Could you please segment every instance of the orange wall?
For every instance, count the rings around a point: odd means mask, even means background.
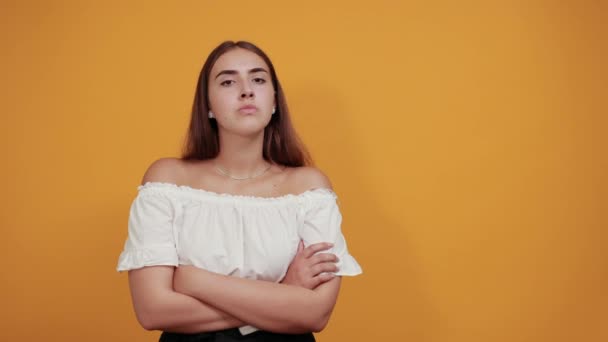
[[[262,46],[274,61],[299,130],[321,168],[329,175],[340,197],[349,247],[364,268],[364,276],[346,279],[329,327],[317,337],[319,341],[608,341],[608,260],[607,175],[608,7],[599,1],[432,1],[373,1],[373,5],[346,1],[207,1],[117,2],[1,1],[0,101],[2,108],[3,187],[1,225],[2,231],[1,340],[156,341],[159,333],[140,329],[132,312],[126,275],[114,272],[124,242],[129,206],[145,168],[158,157],[176,156],[185,131],[198,73],[208,52],[224,39],[248,39]]]

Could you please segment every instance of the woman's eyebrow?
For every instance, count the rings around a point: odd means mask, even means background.
[[[225,74],[235,74],[239,73],[235,70],[221,70],[215,77],[216,80],[220,75]],[[253,68],[248,71],[249,74],[259,72],[264,72],[268,73],[268,71],[263,68],[259,67],[255,68]]]

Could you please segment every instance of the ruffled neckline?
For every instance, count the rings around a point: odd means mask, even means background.
[[[233,200],[240,200],[260,202],[273,202],[296,199],[316,194],[323,195],[328,195],[334,198],[337,198],[337,194],[331,189],[327,188],[316,188],[310,189],[298,194],[287,194],[279,196],[269,197],[247,195],[226,193],[220,193],[199,188],[195,188],[187,185],[179,185],[174,183],[155,181],[150,181],[137,186],[137,190],[140,191],[146,189],[164,189],[177,191],[197,196],[210,197]]]

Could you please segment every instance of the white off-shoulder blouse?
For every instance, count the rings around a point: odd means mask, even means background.
[[[337,194],[330,189],[320,188],[309,190],[300,194],[290,194],[278,197],[260,197],[219,193],[171,183],[159,182],[149,182],[138,186],[138,194],[131,204],[128,222],[128,236],[118,260],[117,272],[155,265],[191,265],[220,274],[275,282],[279,282],[284,276],[297,251],[300,240],[307,246],[320,242],[330,242],[335,245],[331,248],[320,253],[334,253],[339,257],[337,276],[354,276],[362,273],[361,267],[349,253],[341,228],[342,218],[337,201]]]
[[[337,275],[353,276],[362,273],[360,266],[349,253],[341,228],[342,217],[337,202],[337,195],[330,189],[318,188],[296,195],[290,194],[278,197],[259,197],[218,193],[171,183],[149,182],[138,186],[138,194],[131,205],[128,226],[128,235],[116,269],[122,271],[154,265],[192,265],[220,274],[277,282],[281,280],[296,253],[299,240],[303,240],[305,246],[319,242],[332,242],[334,247],[321,253],[335,253],[339,258]]]

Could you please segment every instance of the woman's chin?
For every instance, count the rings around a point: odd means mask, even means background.
[[[221,128],[226,131],[236,135],[245,136],[253,136],[262,133],[270,121],[270,118],[264,118],[254,115],[246,117],[234,118],[234,120],[231,120],[230,124],[222,127]]]
[[[257,124],[255,125],[244,125],[237,127],[232,127],[228,129],[227,129],[230,133],[241,136],[254,136],[258,135],[263,134],[265,126],[264,126]]]

